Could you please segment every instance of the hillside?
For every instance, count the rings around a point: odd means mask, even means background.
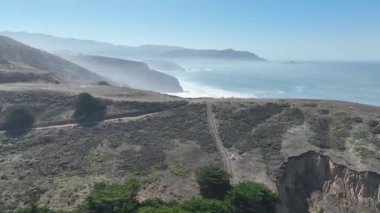
[[[22,82],[34,81],[51,82],[57,83],[58,82],[94,82],[103,79],[103,78],[89,71],[74,64],[49,53],[30,47],[4,36],[0,36],[0,69],[1,83]]]
[[[279,193],[282,202],[277,206],[278,212],[377,212],[379,200],[380,170],[380,108],[344,102],[303,100],[211,99],[186,100],[163,95],[160,101],[154,101],[142,91],[125,90],[129,95],[122,96],[117,88],[108,87],[102,96],[119,98],[114,100],[103,99],[107,105],[107,116],[120,119],[106,120],[90,127],[71,125],[55,126],[57,121],[70,123],[69,117],[73,110],[73,101],[79,89],[71,90],[56,86],[59,93],[49,86],[49,90],[9,90],[0,92],[1,107],[17,104],[29,106],[36,118],[36,125],[28,132],[15,138],[4,132],[0,132],[0,210],[13,209],[28,203],[36,202],[58,209],[74,209],[85,199],[96,183],[104,181],[108,183],[121,183],[129,176],[138,176],[143,180],[144,186],[139,193],[139,199],[159,197],[165,200],[186,200],[199,195],[199,189],[194,179],[195,170],[203,165],[216,164],[228,166],[233,183],[248,180],[254,180],[265,184]],[[100,94],[97,87],[84,89],[95,95]],[[181,168],[184,173],[176,173]]]
[[[225,50],[214,50],[192,49],[182,48],[184,47],[161,45],[143,45],[135,47],[120,45],[114,45],[109,43],[87,40],[83,40],[71,38],[62,38],[44,34],[21,32],[0,32],[2,34],[10,37],[14,39],[32,46],[38,48],[51,52],[84,54],[89,55],[97,55],[110,57],[138,59],[157,59],[161,58],[168,59],[176,59],[181,58],[194,59],[192,58],[201,59],[232,60],[257,61],[263,61],[265,60],[250,52],[244,51],[238,51],[229,49]]]
[[[145,64],[141,62],[99,56],[69,55],[62,55],[60,56],[91,71],[100,75],[105,76],[115,82],[119,83],[123,85],[127,85],[133,88],[152,91],[161,92],[181,92],[183,91],[177,79],[174,77],[167,74],[152,70]]]

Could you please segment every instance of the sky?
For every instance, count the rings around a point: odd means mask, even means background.
[[[44,33],[57,36],[96,40],[119,44],[134,46],[145,44],[177,45],[192,48],[206,48],[225,49],[230,48],[251,51],[262,57],[273,60],[380,60],[380,0],[32,0],[0,0],[1,6],[0,31],[22,31]]]

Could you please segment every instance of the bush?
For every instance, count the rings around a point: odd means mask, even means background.
[[[143,207],[139,208],[137,212],[140,213],[192,213],[189,211],[187,211],[178,206],[160,206],[158,207]]]
[[[106,109],[106,105],[102,103],[99,99],[95,98],[91,95],[87,93],[83,93],[79,94],[75,103],[75,111],[73,115],[74,118],[80,123],[85,122],[98,121],[103,119],[105,114]]]
[[[98,80],[97,85],[104,86],[112,86],[106,81],[99,81]]]
[[[180,165],[173,165],[175,166],[170,166],[169,168],[171,173],[174,175],[180,176],[184,176],[188,175],[191,171],[190,169],[185,167],[186,166]]]
[[[379,122],[376,120],[369,120],[368,123],[369,126],[372,127],[372,128],[377,126],[378,124],[379,126]]]
[[[275,204],[280,200],[277,194],[271,191],[268,187],[263,184],[254,182],[243,182],[236,185],[228,194],[226,198],[226,201],[230,206],[233,212],[246,213],[269,213],[275,211]]]
[[[119,213],[128,212],[132,211],[136,209],[138,205],[138,200],[137,202],[136,198],[140,185],[140,181],[137,179],[131,179],[125,184],[113,184],[109,185],[103,184],[96,185],[94,190],[92,191],[87,199],[87,207],[89,212],[98,213],[112,212]]]
[[[5,117],[4,122],[2,126],[2,128],[8,131],[11,130],[23,129],[27,129],[32,127],[34,122],[34,118],[30,111],[24,107],[20,106],[13,106],[8,108],[7,108],[5,112]]]
[[[206,199],[198,198],[194,198],[190,200],[183,203],[182,208],[191,212],[199,212],[218,213],[227,213],[231,212],[228,206],[225,202],[218,200]]]
[[[17,210],[16,213],[54,213],[54,212],[46,207],[40,207],[35,204],[32,204],[28,207],[27,207]]]
[[[218,166],[212,165],[208,166],[205,166],[200,168],[196,173],[196,180],[199,186],[200,186],[200,190],[203,197],[208,198],[214,198],[221,199],[225,196],[227,191],[231,188],[230,182],[229,180],[230,176],[227,171],[222,168]]]

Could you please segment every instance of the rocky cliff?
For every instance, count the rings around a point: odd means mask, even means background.
[[[327,156],[311,151],[298,156],[289,158],[287,163],[284,166],[284,172],[277,182],[277,187],[282,201],[277,212],[334,212],[338,213],[342,212],[377,212],[380,193],[379,194],[380,174],[368,171],[360,172],[347,168],[347,166],[337,164]]]

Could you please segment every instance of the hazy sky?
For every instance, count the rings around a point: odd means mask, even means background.
[[[198,48],[216,48],[220,49],[231,48],[252,51],[265,58],[271,59],[348,60],[380,60],[380,0],[32,0],[0,0],[0,30],[38,32],[67,37],[83,38],[127,45],[156,44],[164,44]]]

